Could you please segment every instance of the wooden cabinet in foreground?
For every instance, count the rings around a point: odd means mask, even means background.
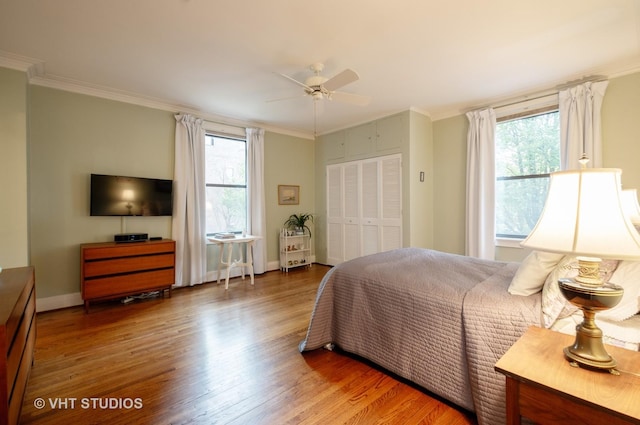
[[[0,272],[0,409],[0,424],[18,424],[28,379],[34,359],[34,352],[36,333],[36,304],[34,267],[7,268]]]
[[[578,425],[609,425],[640,424],[640,353],[613,346],[606,346],[606,350],[617,360],[619,375],[613,375],[606,371],[597,371],[572,367],[563,354],[563,348],[572,344],[575,337],[537,327],[531,327],[507,352],[495,365],[495,369],[506,376],[506,412],[508,425],[520,424],[523,416],[539,424]]]
[[[171,297],[171,288],[175,281],[175,240],[166,240],[125,243],[116,242],[81,244],[81,282],[82,296],[86,311],[88,311],[90,302],[122,298],[127,296],[156,291],[168,291]]]

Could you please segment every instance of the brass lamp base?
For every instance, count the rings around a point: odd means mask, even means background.
[[[560,279],[558,283],[560,290],[567,300],[581,309],[584,316],[583,322],[576,327],[576,337],[573,345],[565,348],[564,353],[573,366],[583,366],[603,370],[607,370],[614,374],[618,374],[615,360],[607,353],[603,343],[603,333],[597,326],[595,322],[595,312],[610,309],[619,303],[623,294],[623,287],[609,283],[604,283],[597,286],[578,282],[573,279]]]

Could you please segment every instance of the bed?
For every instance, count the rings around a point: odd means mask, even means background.
[[[543,312],[543,284],[556,277],[562,257],[543,258],[544,262],[533,253],[522,264],[486,260],[418,248],[403,248],[350,260],[331,269],[320,284],[306,337],[298,346],[301,352],[334,345],[345,351],[362,357],[476,414],[480,425],[505,424],[504,376],[494,371],[495,363],[530,325],[545,326],[547,318]],[[558,315],[557,320],[571,320],[572,315]],[[524,282],[524,289],[513,285],[517,282]]]

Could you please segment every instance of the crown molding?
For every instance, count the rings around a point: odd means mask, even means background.
[[[609,79],[613,78],[617,78],[632,74],[634,74],[640,72],[640,65],[634,67],[632,67],[628,69],[609,74],[608,77]]]
[[[89,84],[55,76],[36,76],[29,79],[30,84],[96,97],[102,98],[175,113],[179,112],[192,114],[208,121],[231,126],[244,128],[251,127],[260,127],[267,131],[308,139],[314,139],[313,135],[307,132],[294,130],[273,126],[259,122],[253,122],[202,111],[194,107],[190,106],[173,103],[160,99],[145,97],[138,94],[126,92]]]
[[[44,71],[44,62],[37,59],[14,54],[0,50],[0,67],[21,71],[27,73],[28,78]]]
[[[86,83],[53,75],[49,75],[37,74],[29,78],[29,84],[80,94],[143,106],[155,109],[170,111],[177,111],[182,109],[170,103],[160,100],[125,92]]]
[[[425,110],[425,109],[413,106],[409,108],[409,110],[420,114],[425,116],[426,117],[431,119],[432,117],[429,111]]]
[[[141,106],[176,113],[180,112],[195,115],[205,120],[226,125],[245,128],[250,127],[260,127],[267,131],[307,139],[314,139],[313,133],[278,127],[259,122],[253,122],[202,111],[192,106],[182,105],[161,99],[152,98],[133,93],[87,83],[54,75],[46,74],[45,69],[45,63],[39,60],[13,54],[0,50],[0,67],[26,72],[29,84],[80,94]]]

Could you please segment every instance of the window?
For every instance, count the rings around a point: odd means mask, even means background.
[[[247,186],[246,167],[247,159],[246,140],[220,136],[208,133],[205,138],[205,162],[206,200],[206,231],[208,235],[218,232],[232,232],[239,233],[247,229]]]
[[[559,111],[549,109],[531,113],[525,116],[520,115],[502,118],[496,125],[496,238],[506,238],[523,239],[530,233],[537,221],[544,205],[547,193],[550,173],[560,170],[560,128]]]

